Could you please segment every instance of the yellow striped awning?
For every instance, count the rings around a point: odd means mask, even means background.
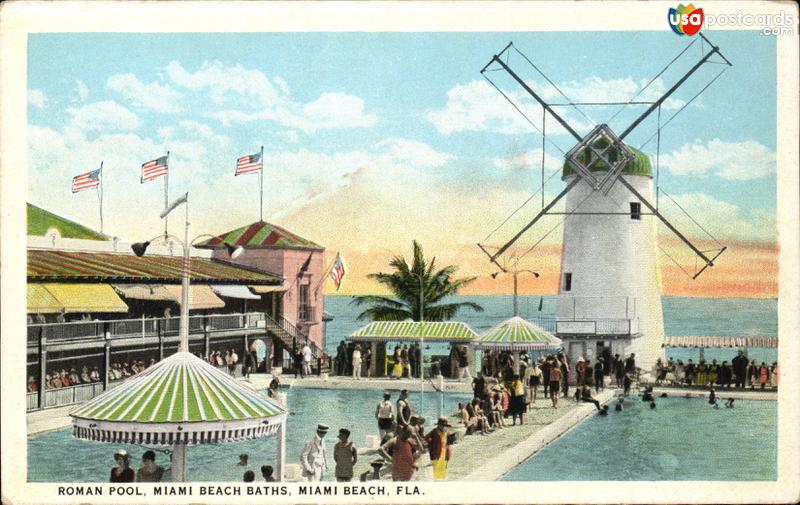
[[[42,285],[57,301],[62,309],[68,313],[85,312],[89,313],[102,312],[128,312],[128,307],[109,284],[70,283],[46,283]]]
[[[38,283],[29,283],[27,286],[27,313],[59,313],[63,307],[53,295],[42,285]]]
[[[199,285],[190,285],[189,292],[189,310],[196,310],[222,308],[225,306],[224,301],[218,297],[208,285]],[[181,285],[164,285],[165,289],[173,296],[175,301],[180,304],[181,296]]]
[[[275,286],[265,285],[252,285],[248,287],[255,293],[260,294],[275,292],[282,292],[287,290],[286,286],[279,285]]]
[[[147,284],[113,284],[114,289],[125,298],[156,301],[176,301],[172,293],[167,290],[164,285],[156,284],[149,285]]]

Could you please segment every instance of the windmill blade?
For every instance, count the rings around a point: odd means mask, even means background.
[[[490,260],[494,262],[526,232],[537,222],[560,200],[583,179],[576,177],[549,203],[524,227],[520,231],[498,250],[495,254],[490,256]]]
[[[622,177],[616,179],[621,183],[644,205],[657,217],[663,222],[665,226],[669,229],[685,244],[698,256],[704,261],[706,266],[702,270],[709,266],[713,266],[713,262],[725,248],[711,260],[690,241],[676,228],[642,195],[628,182]],[[700,274],[698,272],[695,277]]]
[[[718,46],[714,45],[701,33],[701,37],[711,46],[712,50],[705,55],[680,79],[660,98],[655,102],[643,113],[626,129],[618,136],[621,141],[644,120],[653,112],[657,109],[693,74],[715,54],[718,54],[729,66],[733,66],[721,53]]]
[[[543,107],[545,111],[549,112],[554,119],[573,136],[579,142],[582,138],[559,114],[534,91],[501,59],[499,55],[494,55],[492,59],[481,71],[482,75],[491,64],[496,62],[528,93]],[[512,44],[510,43],[500,54],[506,51]]]

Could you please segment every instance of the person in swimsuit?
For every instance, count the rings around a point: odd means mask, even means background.
[[[115,452],[114,457],[117,465],[110,471],[110,478],[109,482],[116,483],[127,483],[134,482],[135,478],[135,473],[129,464],[129,456],[126,450],[121,449]]]

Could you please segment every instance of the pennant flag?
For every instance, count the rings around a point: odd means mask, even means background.
[[[309,254],[309,255],[307,259],[301,267],[297,275],[298,278],[304,275],[307,270],[308,270],[313,254],[313,253]]]
[[[153,180],[166,175],[168,168],[168,156],[163,156],[142,164],[142,168],[141,183]]]
[[[336,285],[337,291],[339,290],[342,280],[345,274],[345,266],[339,254],[337,252],[337,256],[333,266],[329,273]]]
[[[243,156],[237,159],[237,162],[235,175],[237,176],[242,174],[258,172],[262,170],[262,157],[260,152],[250,155]]]
[[[87,189],[95,188],[100,186],[100,175],[101,169],[98,169],[73,177],[72,182],[72,191],[73,193]]]
[[[188,191],[184,195],[178,198],[172,202],[170,204],[160,215],[162,219],[166,216],[179,205],[188,201]]]

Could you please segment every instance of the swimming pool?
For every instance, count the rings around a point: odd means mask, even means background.
[[[331,430],[326,439],[331,456],[338,428],[349,428],[357,446],[364,446],[366,435],[377,435],[377,425],[374,416],[375,407],[381,399],[382,391],[291,388],[285,390],[290,410],[286,435],[286,464],[298,463],[303,447],[313,436],[318,423],[328,424]],[[106,482],[114,464],[113,452],[122,447],[130,453],[132,466],[138,469],[145,447],[132,445],[113,445],[74,439],[70,428],[28,437],[28,480],[32,482]],[[253,470],[260,479],[260,465],[275,465],[275,437],[265,439],[223,444],[190,447],[187,452],[188,468],[187,481],[241,481],[244,470]],[[426,426],[431,427],[436,416],[438,394],[425,393],[423,414],[428,420]],[[454,413],[458,402],[470,399],[471,394],[444,394],[444,413]],[[156,462],[167,468],[169,459],[167,455],[156,451]],[[236,466],[241,452],[249,455],[249,467]],[[409,399],[416,410],[420,405],[420,392],[412,392]],[[333,480],[333,463],[331,459],[327,479]],[[392,401],[396,401],[398,393],[392,391]]]
[[[775,480],[777,476],[777,401],[736,400],[735,409],[713,409],[704,399],[658,398],[655,411],[635,396],[625,400],[623,412],[615,412],[611,403],[608,416],[593,416],[514,469],[501,480],[510,481],[577,480]],[[724,391],[717,398],[725,399]]]

